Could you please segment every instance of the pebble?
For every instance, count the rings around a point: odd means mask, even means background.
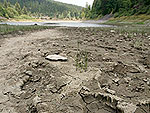
[[[25,74],[31,76],[32,76],[33,72],[32,74],[32,71],[26,71]]]
[[[126,81],[124,82],[129,83],[132,79],[130,77],[127,77],[123,79]]]
[[[115,91],[107,88],[106,87],[105,91],[113,95],[116,93]]]
[[[150,79],[148,78],[143,79],[144,82],[146,82],[146,84],[150,86]]]
[[[120,79],[118,78],[116,78],[112,80],[116,83],[118,83]]]
[[[114,33],[115,33],[115,30],[112,30],[109,32]]]

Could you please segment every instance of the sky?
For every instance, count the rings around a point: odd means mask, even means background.
[[[89,5],[93,5],[92,4],[94,0],[54,0],[57,1],[65,3],[72,4],[84,7],[86,6],[86,3],[87,1]]]

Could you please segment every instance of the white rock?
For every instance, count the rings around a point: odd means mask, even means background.
[[[33,72],[32,74],[32,71],[26,71],[25,74],[31,76],[32,76]]]
[[[49,55],[45,58],[51,61],[67,61],[67,58],[59,55]]]
[[[114,33],[115,33],[115,30],[112,30],[109,32]]]

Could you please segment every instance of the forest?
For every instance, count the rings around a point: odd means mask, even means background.
[[[149,15],[150,13],[150,0],[94,0],[93,5],[91,6],[87,5],[82,11],[82,16],[87,19],[90,19],[99,18],[105,15],[110,14],[114,14],[114,17],[128,16],[144,14]]]
[[[93,5],[91,6],[87,4],[85,8],[83,8],[79,6],[58,2],[51,0],[0,0],[0,16],[8,19],[11,18],[23,18],[27,19],[34,18],[48,17],[50,19],[74,19],[74,20],[79,19],[99,19],[105,15],[112,14],[116,17],[128,16],[144,14],[146,15],[150,15],[150,0],[94,0]]]
[[[26,18],[31,18],[29,17],[30,13],[25,6],[21,8],[20,4],[17,2],[16,1],[15,5],[10,4],[10,2],[5,1],[2,3],[0,3],[0,16],[3,17],[8,18],[6,19],[13,18],[21,17]]]
[[[38,18],[44,16],[46,16],[52,18],[57,18],[62,19],[66,18],[71,19],[78,19],[82,17],[80,15],[82,7],[68,4],[58,2],[51,0],[0,0],[0,16],[7,18],[11,18],[23,16],[24,17],[28,17],[32,15],[32,17],[34,17]]]

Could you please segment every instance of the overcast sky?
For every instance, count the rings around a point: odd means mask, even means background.
[[[94,0],[56,0],[54,1],[59,1],[65,3],[74,4],[80,6],[85,7],[87,1],[88,3],[88,4],[92,5],[92,4]]]

